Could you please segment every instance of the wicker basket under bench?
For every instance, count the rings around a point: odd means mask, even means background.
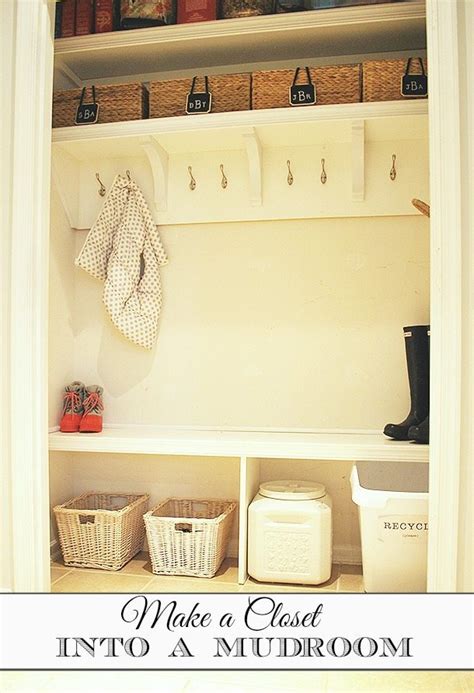
[[[203,577],[213,577],[224,560],[232,526],[236,502],[221,500],[198,500],[169,498],[148,512],[145,516],[146,531],[153,572],[157,574],[180,575]]]
[[[53,507],[58,527],[59,539],[65,565],[79,567],[99,568],[106,570],[119,570],[142,549],[145,535],[145,529],[143,517],[148,508],[149,494],[107,493],[88,492],[74,498],[66,503]]]

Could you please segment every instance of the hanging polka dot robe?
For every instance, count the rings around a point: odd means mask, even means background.
[[[135,182],[118,175],[109,191],[102,210],[90,231],[75,264],[104,282],[103,302],[115,326],[132,342],[147,349],[151,349],[156,341],[159,318],[162,306],[162,294],[159,267],[167,264],[168,260],[157,229],[143,195]]]

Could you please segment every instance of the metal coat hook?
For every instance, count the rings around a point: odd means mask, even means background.
[[[190,176],[190,180],[189,187],[191,191],[195,190],[196,186],[196,181],[192,173],[192,167],[190,166],[188,166],[188,171]]]
[[[291,171],[291,167],[290,160],[287,160],[288,174],[287,179],[288,185],[292,185],[294,181],[294,179],[293,175]]]
[[[130,171],[128,170],[126,170],[126,175],[128,179],[128,181],[131,183],[132,182],[131,177]]]
[[[396,161],[396,156],[394,153],[392,156],[392,167],[390,171],[390,178],[393,182],[396,179],[397,173],[395,165]]]
[[[102,197],[104,197],[106,193],[106,189],[104,185],[100,179],[99,174],[100,173],[96,173],[96,178],[100,185],[100,187],[98,191],[98,194]]]
[[[323,157],[321,160],[321,165],[322,169],[320,179],[322,184],[325,184],[327,181],[327,175],[325,171],[325,160]]]
[[[220,164],[220,169],[222,176],[221,181],[221,185],[223,189],[226,189],[228,184],[228,180],[224,172],[224,168],[223,164]]]

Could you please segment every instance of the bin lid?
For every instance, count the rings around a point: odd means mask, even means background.
[[[260,485],[259,493],[266,497],[285,500],[308,500],[320,498],[324,496],[326,492],[325,485],[314,482],[291,480],[280,480],[276,481],[266,482]]]
[[[357,473],[360,486],[365,489],[407,493],[428,493],[428,464],[415,462],[379,461],[363,461],[356,463]]]

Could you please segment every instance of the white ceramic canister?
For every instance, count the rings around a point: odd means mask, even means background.
[[[268,582],[311,584],[319,584],[328,580],[331,574],[332,556],[332,501],[323,484],[304,481],[283,480],[263,483],[249,507],[248,548],[248,571],[251,577],[259,581]]]

